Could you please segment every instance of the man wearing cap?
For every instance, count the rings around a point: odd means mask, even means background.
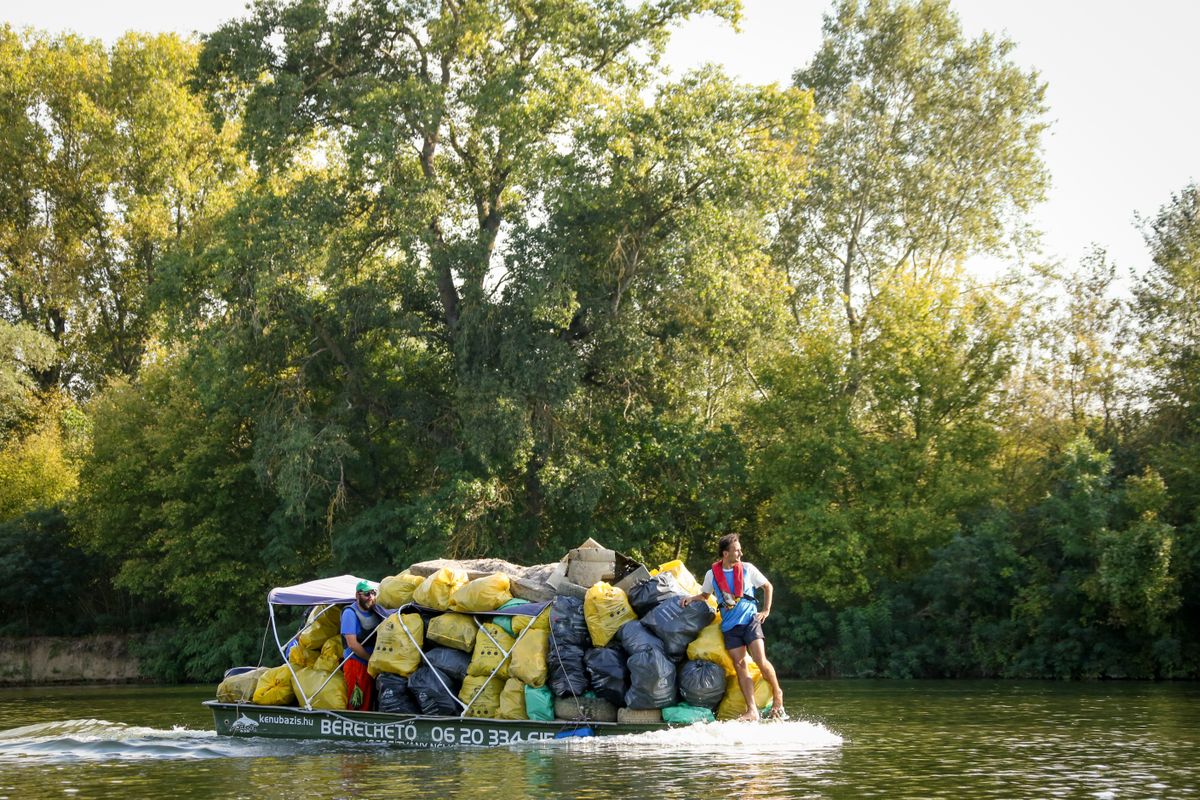
[[[381,620],[375,609],[377,590],[370,582],[363,580],[357,583],[355,601],[342,612],[340,630],[345,644],[343,670],[347,692],[347,709],[372,711],[374,682],[366,669],[374,644],[368,643]]]

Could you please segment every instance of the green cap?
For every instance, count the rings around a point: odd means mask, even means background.
[[[372,583],[366,580],[360,580],[356,586],[356,592],[369,593],[377,591],[376,587],[372,585]]]

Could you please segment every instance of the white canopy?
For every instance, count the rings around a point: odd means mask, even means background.
[[[268,602],[273,605],[305,606],[321,604],[337,604],[354,602],[356,598],[356,586],[361,579],[351,574],[319,579],[291,586],[273,588],[268,595]]]

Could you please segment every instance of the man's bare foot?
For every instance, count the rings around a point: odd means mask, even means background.
[[[737,718],[740,721],[750,721],[755,722],[760,721],[760,716],[757,709],[746,712]]]
[[[788,717],[782,704],[778,703],[773,705],[767,716],[771,720],[786,720]]]

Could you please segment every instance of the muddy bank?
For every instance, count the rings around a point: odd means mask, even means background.
[[[0,685],[64,684],[69,683],[121,683],[140,680],[138,659],[129,653],[129,640],[126,636],[103,636],[65,637],[0,638]]]

